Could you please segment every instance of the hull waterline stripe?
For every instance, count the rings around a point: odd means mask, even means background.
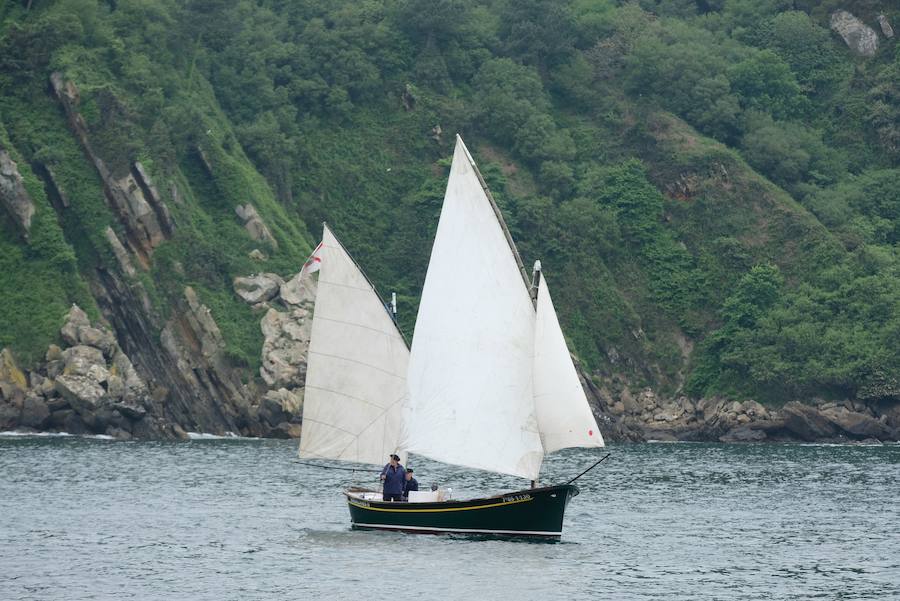
[[[349,504],[355,507],[366,510],[375,511],[399,513],[424,512],[445,512],[458,511],[475,510],[495,507],[512,505],[520,503],[532,501],[533,497],[526,499],[522,499],[485,505],[466,507],[443,508],[427,509],[409,509],[373,507],[360,504],[352,501],[348,501]]]
[[[433,532],[469,533],[478,534],[500,534],[550,536],[561,536],[562,532],[515,530],[499,530],[477,529],[434,527],[408,526],[359,523],[358,522],[351,525],[355,526],[378,529],[397,530],[413,530]]]

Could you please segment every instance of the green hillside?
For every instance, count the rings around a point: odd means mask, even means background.
[[[320,2],[284,0],[9,0],[0,7],[0,144],[16,163],[36,208],[27,239],[11,215],[0,211],[0,340],[25,366],[43,358],[73,301],[97,318],[93,281],[117,262],[106,228],[125,239],[129,234],[104,198],[105,180],[93,154],[116,182],[143,166],[171,212],[175,228],[139,258],[133,280],[165,319],[187,285],[194,287],[222,330],[230,360],[255,379],[262,345],[258,314],[232,292],[232,278],[256,272],[296,273],[327,220],[382,291],[398,291],[403,328],[411,333],[456,132],[462,133],[502,208],[526,263],[541,258],[571,347],[600,384],[613,391],[649,387],[665,396],[752,398],[774,404],[816,397],[869,400],[900,397],[900,45],[877,29],[881,13],[900,31],[900,9],[886,0],[809,1],[753,0],[488,0],[377,0]],[[829,26],[830,14],[844,8],[878,32],[879,47],[872,57],[853,52]],[[90,152],[49,82],[55,72],[78,91],[72,106],[83,121]],[[255,207],[275,241],[253,240],[234,211],[247,202]],[[266,255],[264,263],[249,256],[254,248]]]

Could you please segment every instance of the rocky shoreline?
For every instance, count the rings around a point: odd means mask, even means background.
[[[73,305],[60,332],[64,347],[50,345],[44,361],[34,370],[20,370],[8,348],[0,351],[0,431],[39,432],[104,435],[120,440],[143,439],[188,439],[190,430],[220,435],[292,438],[299,437],[309,333],[312,290],[297,276],[286,281],[275,274],[262,273],[234,280],[235,292],[263,315],[260,324],[264,337],[260,378],[266,384],[246,406],[239,406],[234,430],[221,425],[211,431],[167,411],[163,392],[139,373],[108,326],[91,322],[85,312]],[[809,404],[793,401],[779,407],[766,407],[753,400],[659,398],[649,387],[634,395],[626,388],[613,395],[582,375],[582,380],[607,441],[682,441],[736,443],[784,442],[876,443],[900,441],[900,403],[888,399],[874,405],[848,400],[842,402],[815,400]],[[178,354],[177,345],[162,332],[163,346]]]
[[[257,400],[245,404],[227,405],[220,399],[214,411],[220,415],[227,411],[235,413],[213,423],[213,427],[204,427],[202,420],[209,407],[199,398],[194,411],[183,412],[172,406],[168,391],[140,374],[107,326],[91,322],[85,312],[73,305],[60,332],[64,347],[50,345],[43,362],[33,370],[20,369],[8,348],[0,350],[0,431],[33,432],[56,432],[77,435],[106,435],[118,440],[145,439],[188,439],[191,431],[213,434],[282,438],[299,437],[299,424],[302,411],[302,397],[283,388],[261,391]],[[177,358],[184,353],[174,336],[164,330],[161,336],[163,346]],[[189,373],[193,371],[186,362],[182,367]]]
[[[64,346],[50,345],[43,362],[31,370],[20,369],[9,349],[0,350],[0,431],[39,432],[104,435],[120,440],[143,439],[188,439],[188,433],[284,438],[299,438],[314,293],[314,283],[297,275],[287,280],[272,272],[234,278],[234,292],[261,315],[260,325],[264,338],[258,379],[240,387],[215,376],[234,372],[219,359],[224,344],[215,321],[190,288],[186,289],[181,320],[169,322],[160,332],[161,361],[172,362],[190,387],[210,393],[188,404],[181,399],[134,364],[119,343],[113,329],[105,323],[92,323],[85,312],[73,305],[59,334]],[[660,398],[649,387],[634,394],[626,387],[613,394],[582,373],[582,381],[604,436],[609,442],[674,441],[737,443],[782,442],[874,443],[900,441],[900,402],[888,399],[873,404],[850,400],[834,401],[789,402],[780,407],[767,407],[753,400]],[[218,390],[231,390],[230,399],[214,393]]]
[[[879,443],[900,441],[900,402],[886,400],[874,405],[848,400],[839,402],[815,399],[809,403],[791,401],[780,407],[766,407],[753,400],[738,401],[719,398],[711,398],[694,401],[685,397],[673,399],[660,399],[648,388],[633,396],[626,388],[617,398],[593,389],[594,397],[600,409],[599,413],[611,440],[633,440],[716,442],[728,443],[773,442]]]

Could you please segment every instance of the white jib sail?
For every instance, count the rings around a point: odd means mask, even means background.
[[[544,456],[534,413],[532,379],[534,309],[510,247],[475,172],[474,162],[458,136],[451,171],[420,303],[412,347],[408,377],[411,397],[404,415],[404,434],[401,445],[405,450],[447,463],[536,479]]]
[[[318,257],[318,288],[313,316],[307,370],[299,455],[308,458],[325,458],[380,465],[388,462],[388,455],[399,451],[402,406],[407,393],[406,376],[409,354],[406,343],[376,292],[349,255],[326,226],[321,244],[314,257]]]
[[[541,439],[545,452],[549,453],[560,449],[572,447],[603,447],[604,443],[573,363],[560,326],[545,279],[540,277],[536,307],[534,353],[534,400]]]

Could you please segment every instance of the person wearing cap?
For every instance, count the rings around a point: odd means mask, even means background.
[[[411,491],[418,491],[418,484],[417,480],[413,476],[414,470],[411,468],[406,468],[405,479],[404,483],[403,496],[403,500],[408,500],[410,490]]]
[[[403,497],[404,487],[405,471],[404,467],[400,464],[400,457],[395,454],[391,454],[389,463],[385,465],[381,472],[381,479],[383,482],[383,497],[384,501],[401,501]]]

